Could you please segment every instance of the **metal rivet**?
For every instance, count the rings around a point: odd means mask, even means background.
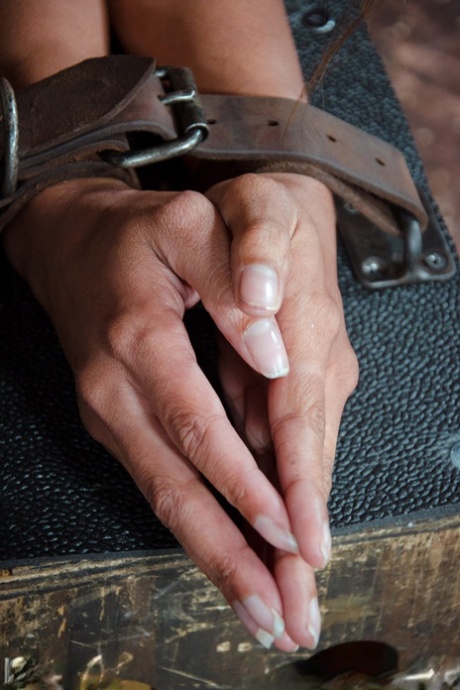
[[[371,256],[364,260],[361,265],[361,269],[366,276],[372,276],[384,273],[387,269],[387,265],[385,261],[379,257]]]
[[[326,9],[319,7],[305,12],[302,17],[302,24],[307,28],[317,33],[328,33],[334,29],[336,25],[335,19],[330,18],[329,14]]]
[[[424,256],[423,260],[426,266],[432,270],[437,271],[443,270],[447,265],[447,261],[446,256],[438,252],[433,252]]]
[[[452,464],[455,468],[460,469],[460,441],[455,443],[452,447],[450,451],[450,459],[452,463]]]

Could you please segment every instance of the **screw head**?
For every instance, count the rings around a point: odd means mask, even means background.
[[[371,277],[385,273],[387,269],[387,264],[385,260],[379,257],[375,256],[370,256],[364,260],[361,264],[361,270],[366,276]]]
[[[423,260],[426,266],[430,269],[434,271],[439,271],[444,269],[447,265],[447,260],[445,255],[439,252],[431,252],[425,255]]]
[[[336,27],[336,21],[330,17],[326,9],[321,7],[317,7],[306,11],[302,18],[303,25],[316,33],[329,33]]]

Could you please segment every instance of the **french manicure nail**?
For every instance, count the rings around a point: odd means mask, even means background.
[[[278,277],[275,271],[270,267],[260,264],[252,264],[247,266],[241,271],[240,280],[240,299],[248,305],[266,310],[275,311],[279,306],[279,296]]]
[[[271,635],[265,631],[261,629],[258,629],[255,635],[255,637],[266,649],[270,649],[273,643],[275,638]]]
[[[231,604],[234,610],[240,620],[247,629],[266,649],[270,649],[275,639],[274,635],[268,632],[262,627],[260,627],[260,623],[253,618],[245,604],[239,601],[235,601]],[[272,614],[269,626],[274,627],[275,622]],[[263,616],[264,620],[266,617],[270,618],[270,609],[267,607],[268,616]],[[249,597],[244,601],[246,602],[251,597]],[[264,607],[265,605],[261,602]],[[257,599],[259,598],[255,595]]]
[[[295,536],[288,530],[283,528],[274,522],[270,517],[262,515],[258,515],[253,524],[254,529],[267,541],[273,546],[287,552],[294,553],[299,553],[299,548]]]
[[[250,595],[242,602],[249,614],[263,630],[267,631],[274,639],[278,638],[283,634],[285,626],[282,617],[272,608],[268,607],[258,595]]]
[[[321,624],[321,619],[319,607],[318,600],[315,596],[310,602],[308,609],[308,615],[309,619],[308,624],[308,632],[312,638],[313,642],[312,649],[316,648],[319,640]]]
[[[275,318],[267,318],[253,322],[246,330],[244,334],[244,340],[258,370],[266,377],[272,379],[284,376],[289,372],[289,363],[282,336]]]
[[[323,559],[323,567],[327,567],[326,566],[330,559],[331,553],[331,535],[329,526],[326,521],[323,526],[322,535],[321,547],[321,552]]]

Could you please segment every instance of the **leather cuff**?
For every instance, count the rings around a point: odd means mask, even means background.
[[[186,153],[200,161],[236,162],[248,170],[298,172],[317,178],[387,233],[399,233],[401,216],[415,218],[423,231],[427,223],[426,213],[401,152],[391,145],[313,106],[287,99],[220,95],[198,95],[189,69],[156,68],[153,59],[133,56],[111,56],[87,60],[28,87],[14,95],[6,82],[2,81],[3,137],[0,146],[3,175],[1,182],[3,195],[0,201],[0,230],[4,227],[30,198],[43,188],[71,178],[100,176],[117,177],[136,187],[136,177],[130,169]]]

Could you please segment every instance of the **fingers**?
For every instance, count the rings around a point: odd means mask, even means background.
[[[344,404],[356,385],[357,364],[346,334],[342,305],[335,274],[334,229],[332,206],[325,197],[322,217],[327,221],[329,204],[329,224],[317,219],[316,233],[311,232],[308,206],[305,210],[292,243],[292,267],[283,305],[277,317],[290,355],[291,369],[289,377],[271,382],[269,389],[269,418],[277,461],[278,476],[301,554],[306,561],[315,567],[324,567],[330,558],[331,542],[327,509],[336,439]],[[309,264],[302,255],[302,250],[308,240],[309,256],[313,259]],[[297,198],[300,206],[305,203],[303,196]]]
[[[258,455],[272,453],[272,444],[267,405],[267,383],[265,379],[247,366],[224,338],[218,338],[219,346],[219,377],[228,410],[234,425],[240,436],[252,451]]]
[[[247,315],[240,309],[235,300],[231,265],[232,240],[220,214],[210,202],[200,195],[190,192],[180,195],[157,211],[154,229],[150,217],[146,216],[145,229],[146,242],[154,236],[155,249],[176,274],[199,294],[204,305],[221,332],[245,361],[258,372],[270,379],[286,375],[289,369],[289,362],[281,333],[275,318],[269,314],[261,318]]]
[[[279,486],[276,464],[267,413],[267,383],[247,366],[224,340],[220,348],[221,361],[219,367],[221,374],[221,383],[238,432],[254,449],[259,467],[275,486]],[[286,633],[301,646],[314,650],[319,640],[321,623],[313,569],[306,562],[301,556],[277,550],[271,568],[280,592]],[[335,449],[335,441],[337,430],[326,424],[324,448],[324,482],[330,476]],[[263,558],[270,552],[259,538],[244,533],[251,547]],[[334,388],[331,384],[329,393],[334,393]],[[300,507],[303,512],[305,500]],[[309,499],[306,493],[303,499]],[[326,385],[326,396],[329,389]]]
[[[273,316],[281,307],[290,260],[290,242],[297,223],[297,207],[285,186],[263,175],[245,175],[232,181],[218,185],[208,192],[208,196],[218,209],[231,235],[230,247],[232,296],[237,306],[245,313],[258,319],[244,322],[243,337],[243,347],[223,330],[231,343],[247,362],[266,377],[271,379],[286,376],[289,371],[289,362],[282,334]],[[212,314],[219,326],[219,312]]]
[[[315,567],[324,567],[330,557],[331,540],[328,522],[327,505],[337,434],[344,403],[356,384],[356,360],[347,339],[340,296],[337,287],[335,245],[335,221],[331,194],[320,184],[294,176],[279,174],[269,181],[288,185],[291,193],[287,197],[279,196],[272,187],[273,198],[282,199],[278,207],[259,187],[264,203],[259,206],[249,204],[243,184],[248,181],[257,189],[255,181],[242,178],[241,189],[222,185],[215,188],[211,194],[232,234],[232,271],[237,303],[247,313],[259,313],[237,292],[246,265],[273,265],[282,276],[284,266],[289,266],[289,280],[281,279],[284,301],[280,301],[277,319],[289,356],[291,369],[288,377],[271,382],[269,389],[269,421],[276,454],[279,480],[302,556]],[[235,391],[235,382],[229,381],[226,389],[234,391],[233,400],[240,400],[240,416],[244,415],[244,432],[248,438],[249,419],[246,396],[237,398]],[[271,221],[270,228],[277,231],[264,234],[263,214]],[[277,263],[272,257],[270,250],[273,245],[282,260]],[[281,208],[283,217],[270,214]],[[250,209],[243,214],[241,208]],[[290,211],[284,206],[285,199]]]
[[[289,554],[277,551],[275,555],[274,571],[275,579],[279,586],[286,625],[286,633],[302,647],[310,649],[316,648],[319,640],[321,628],[321,620],[314,573],[313,569],[299,555]]]
[[[283,287],[284,299],[277,315],[277,321],[270,315],[258,318],[243,312],[234,293],[234,272],[233,245],[244,247],[244,232],[238,230],[238,213],[233,217],[229,197],[221,199],[221,210],[232,233],[232,238],[220,230],[221,216],[215,212],[201,218],[201,241],[191,248],[188,240],[186,256],[179,241],[176,249],[166,257],[174,270],[198,292],[220,330],[243,359],[267,377],[267,372],[261,361],[275,335],[282,333],[291,359],[291,376],[273,381],[268,391],[270,429],[275,449],[279,481],[285,500],[290,524],[298,541],[303,560],[314,567],[323,567],[329,559],[331,544],[327,513],[327,501],[335,439],[343,406],[355,383],[346,370],[353,358],[345,333],[342,309],[336,281],[334,216],[330,196],[324,198],[324,220],[316,226],[310,216],[310,198],[301,183],[293,185],[293,195],[299,218],[284,236],[290,239],[290,274]],[[203,456],[214,457],[222,447],[222,437],[210,443],[208,434],[200,438],[201,457],[196,461],[193,451],[180,434],[175,436],[174,419],[162,418],[162,423],[177,446],[217,486],[218,479]],[[285,594],[291,611],[289,620],[302,644],[313,643],[317,612],[314,604],[300,615],[295,613],[293,601]],[[252,509],[256,503],[254,494],[249,512],[243,501],[235,504],[263,536],[270,532],[270,544],[276,541],[269,512],[256,516]],[[257,423],[246,425],[250,410],[245,399],[234,388],[233,399],[246,427],[261,430],[259,413]],[[220,433],[219,419],[211,409],[200,411],[201,392],[193,405],[199,412],[199,427],[207,419],[212,419],[214,428]],[[222,468],[227,493],[234,477]],[[299,597],[301,579],[307,576],[297,575],[295,591]],[[245,477],[250,493],[259,489]],[[243,257],[250,254],[250,244],[241,250]],[[211,272],[204,273],[199,266],[212,266]],[[275,358],[267,366],[273,374]],[[312,630],[305,629],[306,621],[313,625]],[[269,496],[265,494],[265,506],[269,506]],[[233,260],[229,270],[229,255]],[[190,232],[190,225],[182,231]]]
[[[98,430],[97,435],[125,465],[163,523],[173,532],[188,554],[225,596],[242,622],[259,643],[268,648],[273,644],[283,651],[295,651],[299,645],[284,632],[283,605],[277,584],[269,570],[248,545],[239,529],[226,513],[204,483],[199,473],[171,443],[161,424],[134,387],[128,381],[120,386],[119,380],[111,389],[112,407],[110,418],[104,422],[94,411],[86,410],[86,421]]]
[[[172,310],[165,311],[160,299],[149,308],[149,314],[129,313],[117,317],[109,330],[109,351],[133,385],[142,395],[151,412],[158,420],[171,442],[178,450],[225,498],[272,545],[285,550],[296,551],[297,545],[292,535],[287,511],[279,494],[267,478],[259,470],[253,456],[229,422],[219,398],[198,366],[180,315]],[[96,363],[79,374],[79,390],[86,403],[109,428],[113,423],[115,391],[113,381],[118,382],[121,374],[107,365]],[[135,454],[132,461],[139,462]]]
[[[292,354],[293,361],[291,375],[288,379],[273,382],[269,394],[269,413],[273,442],[275,447],[279,480],[302,556],[315,567],[325,567],[330,557],[331,541],[328,523],[327,504],[330,466],[326,468],[324,460],[326,432],[331,437],[330,429],[337,429],[346,396],[332,384],[333,397],[327,408],[325,394],[332,338],[336,337],[335,326],[322,314],[320,335],[314,327],[310,336],[288,333],[287,337]],[[297,351],[300,347],[308,353],[308,360]]]
[[[296,207],[286,187],[265,176],[246,174],[228,183],[217,185],[208,192],[208,196],[218,209],[232,236],[231,255],[232,279],[235,300],[239,307],[249,315],[264,316],[276,313],[280,307],[282,302],[285,282],[289,268],[290,250],[290,242],[297,220]]]
[[[313,411],[343,405],[344,395],[325,383],[332,369],[328,358],[333,349],[334,328],[326,328],[329,303],[315,302],[324,266],[313,238],[300,229],[294,213],[305,211],[299,201],[284,227],[279,218],[267,217],[279,231],[266,235],[259,206],[245,214],[252,198],[238,191],[236,208],[243,209],[242,221],[232,207],[230,194],[222,202],[222,213],[205,198],[192,193],[169,196],[163,204],[158,196],[131,191],[110,195],[99,191],[89,200],[83,220],[70,204],[67,219],[72,228],[89,227],[80,240],[77,233],[56,233],[54,237],[76,237],[75,246],[62,252],[66,273],[57,272],[54,321],[77,377],[83,415],[90,431],[121,459],[164,522],[171,528],[197,563],[221,589],[255,635],[260,630],[273,637],[280,648],[311,644],[315,634],[307,629],[316,614],[300,602],[307,591],[309,603],[314,597],[313,575],[310,566],[320,562],[319,527],[325,519],[324,451],[330,430],[338,426],[337,420],[320,425]],[[278,475],[286,495],[286,505],[272,483],[263,475],[245,444],[230,425],[220,401],[198,367],[182,321],[185,308],[200,296],[221,332],[246,364],[269,378],[287,370],[282,333],[294,363],[290,377],[273,381],[268,388],[270,433],[275,445]],[[271,545],[284,552],[297,552],[293,529],[301,543],[302,559],[278,559],[273,576],[242,537],[239,529],[228,519],[201,478],[205,477]],[[266,447],[267,424],[266,401],[257,396],[264,388],[252,385],[241,370],[239,386],[231,387],[231,370],[227,367],[227,391],[243,421],[246,435]],[[282,298],[276,321],[272,307],[249,306],[234,290],[246,265],[271,266],[277,275]],[[310,264],[304,262],[306,243],[312,256]],[[252,237],[249,243],[244,231],[248,223]],[[280,618],[285,620],[287,632],[281,632]],[[233,238],[222,217],[225,211]],[[270,195],[265,194],[266,207],[270,210]],[[290,262],[289,282],[284,274]],[[291,250],[283,248],[290,238]],[[264,402],[263,414],[257,409]]]

